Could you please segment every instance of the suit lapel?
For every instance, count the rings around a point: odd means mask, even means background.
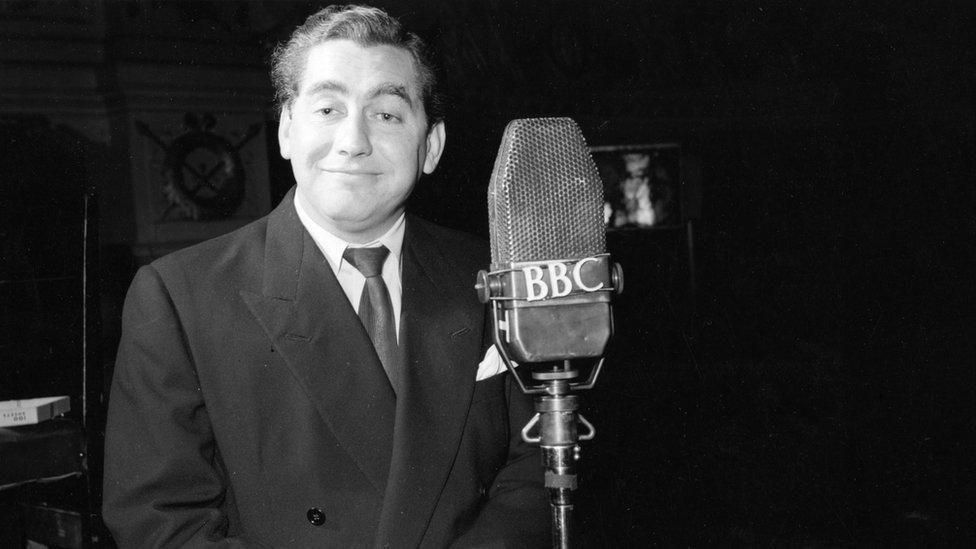
[[[474,385],[484,311],[474,298],[473,280],[461,281],[456,268],[437,249],[431,236],[414,219],[408,218],[404,245],[402,275],[403,284],[402,341],[405,347],[406,359],[400,374],[400,388],[397,400],[396,425],[393,441],[393,458],[376,540],[376,546],[419,546],[451,467],[459,445]]]
[[[262,295],[242,291],[242,297],[292,371],[321,416],[379,494],[385,492],[392,450],[396,400],[387,378],[366,333],[326,260],[298,218],[293,207],[293,190],[269,217],[265,254],[265,272]]]

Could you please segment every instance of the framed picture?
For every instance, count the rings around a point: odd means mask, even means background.
[[[643,145],[622,145],[590,147],[590,151],[596,164],[604,186],[605,203],[604,208],[605,220],[609,229],[620,228],[653,228],[678,226],[682,224],[681,167],[681,146],[675,142]]]

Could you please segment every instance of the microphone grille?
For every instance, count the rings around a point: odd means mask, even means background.
[[[605,237],[603,185],[582,134],[575,122],[569,118],[514,119],[506,127],[496,160],[488,192],[491,251],[493,264],[587,257],[606,252]]]

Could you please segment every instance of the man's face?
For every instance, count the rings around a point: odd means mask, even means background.
[[[345,240],[356,243],[365,243],[384,234],[402,212],[407,198],[421,174],[433,172],[440,157],[445,137],[443,123],[438,123],[428,132],[417,72],[411,54],[405,50],[389,46],[362,47],[350,40],[330,40],[309,49],[297,97],[282,114],[279,126],[279,142],[282,156],[291,162],[297,185],[297,196],[316,223]]]

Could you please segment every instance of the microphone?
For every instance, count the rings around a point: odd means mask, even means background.
[[[522,440],[540,445],[551,512],[553,547],[571,548],[573,507],[571,494],[577,487],[576,463],[580,456],[579,441],[594,439],[595,429],[578,411],[577,397],[570,391],[593,388],[603,363],[603,355],[613,331],[611,294],[623,290],[623,276],[619,265],[612,264],[606,252],[603,185],[579,127],[570,118],[513,119],[505,129],[488,189],[491,256],[490,271],[480,271],[475,287],[483,303],[491,303],[493,340],[500,355],[522,391],[535,396],[535,415],[522,430]],[[572,360],[600,358],[582,383]],[[516,369],[512,359],[533,365]],[[534,380],[528,385],[519,370]]]
[[[483,302],[494,301],[502,305],[496,325],[504,334],[499,351],[520,362],[541,362],[602,356],[613,331],[610,294],[622,288],[622,274],[618,266],[611,266],[606,250],[605,237],[603,185],[582,134],[574,121],[568,118],[513,119],[506,127],[495,163],[488,190],[491,260],[490,272],[482,272],[476,285]]]

